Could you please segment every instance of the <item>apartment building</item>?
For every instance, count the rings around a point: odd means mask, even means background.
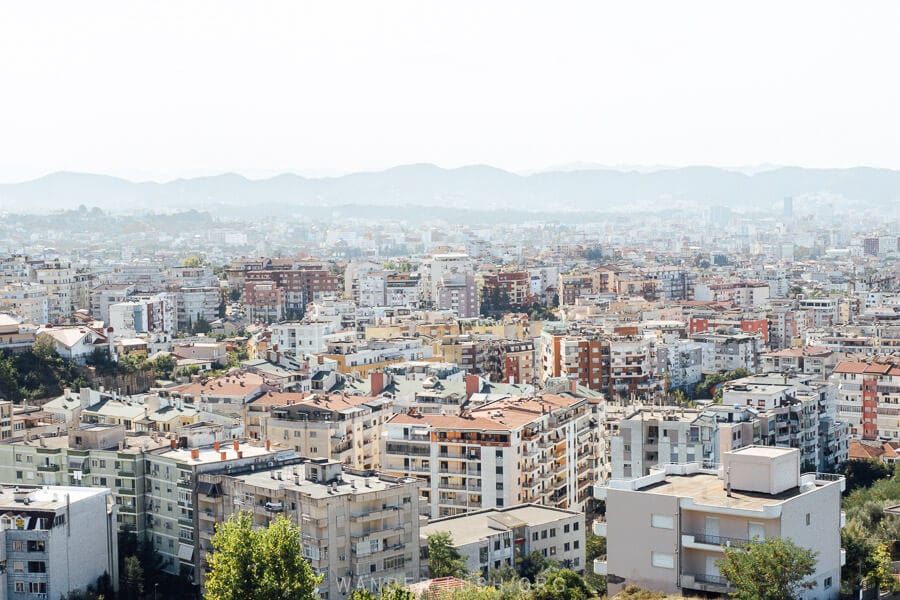
[[[611,397],[618,396],[649,395],[659,389],[660,383],[655,376],[656,370],[652,339],[636,336],[622,336],[587,330],[581,331],[545,327],[541,333],[541,379],[545,382],[551,378],[569,378],[590,389],[606,392]]]
[[[297,356],[308,354],[326,352],[328,342],[355,339],[355,332],[351,330],[344,330],[339,322],[331,321],[315,320],[317,321],[287,321],[271,325],[269,328],[272,334],[271,341],[273,348],[281,352],[289,352]]]
[[[691,336],[692,340],[701,346],[702,356],[702,372],[706,374],[717,373],[740,369],[744,369],[752,373],[759,371],[761,354],[764,348],[764,340],[760,334],[754,334],[736,333],[732,334],[716,333],[698,333]]]
[[[138,334],[151,333],[162,333],[174,335],[177,330],[176,309],[175,299],[172,295],[165,293],[146,296],[130,296],[126,301],[112,304],[108,307],[109,317],[109,323],[118,337],[133,337]]]
[[[838,418],[849,423],[851,435],[861,437],[866,440],[897,440],[900,436],[900,361],[894,357],[883,356],[857,360],[842,360],[835,368],[830,379],[837,387],[837,408]]]
[[[276,442],[302,456],[327,458],[357,469],[371,469],[380,467],[380,440],[384,422],[392,415],[392,402],[390,398],[356,395],[334,394],[313,394],[304,396],[299,394],[270,392],[244,406],[245,426],[251,429],[256,426],[252,421],[258,418],[259,438]],[[259,405],[269,407],[266,411],[256,410]]]
[[[837,355],[829,349],[818,346],[803,346],[792,348],[788,348],[764,354],[761,362],[764,372],[784,372],[810,374],[822,378],[828,377],[837,363]]]
[[[697,343],[690,340],[672,340],[674,341],[656,344],[656,367],[655,372],[658,378],[664,378],[668,375],[668,389],[676,389],[689,390],[702,380],[702,347]]]
[[[515,507],[492,508],[455,516],[432,520],[420,530],[423,549],[427,547],[427,536],[442,532],[451,534],[454,546],[466,562],[469,573],[476,573],[487,580],[493,571],[504,566],[515,567],[530,553],[535,552],[570,569],[581,572],[585,569],[585,526],[584,513],[532,504],[523,504]]]
[[[840,535],[843,520],[840,505],[844,483],[843,476],[817,473],[801,473],[801,456],[797,449],[750,446],[723,453],[721,467],[696,463],[659,465],[646,476],[624,479],[614,479],[596,489],[598,498],[606,501],[606,519],[594,523],[594,532],[607,537],[608,559],[594,562],[594,572],[607,576],[611,595],[632,584],[669,594],[728,593],[731,589],[716,567],[726,547],[741,547],[769,537],[784,537],[817,553],[816,569],[812,577],[814,588],[803,592],[802,599],[837,599],[840,591],[840,570],[845,561]]]
[[[294,456],[293,452],[283,448],[242,443],[238,440],[232,440],[222,425],[199,423],[181,429],[167,447],[144,453],[144,491],[146,536],[163,558],[163,570],[169,573],[183,575],[196,583],[200,581],[200,559],[198,531],[199,521],[197,511],[198,475],[207,472],[227,472],[233,469],[251,468],[261,469],[278,460]]]
[[[578,274],[560,274],[558,286],[559,302],[561,306],[567,306],[574,305],[578,298],[594,293],[594,276],[590,274],[576,275]]]
[[[500,343],[500,361],[502,372],[502,381],[513,384],[532,384],[536,381],[535,358],[535,347],[533,341],[505,340]]]
[[[24,321],[38,325],[43,325],[49,322],[49,298],[47,288],[39,284],[27,282],[20,282],[0,286],[0,310],[13,314]]]
[[[118,562],[114,507],[109,503],[110,493],[108,489],[59,486],[36,487],[2,485],[0,489],[0,552],[3,564],[3,575],[0,579],[0,597],[11,600],[42,600],[66,597],[72,591],[85,589],[89,585],[94,585],[99,577],[108,574],[114,587],[118,588]]]
[[[113,525],[121,532],[133,532],[141,536],[146,532],[145,461],[148,452],[168,445],[170,441],[148,434],[126,436],[123,426],[87,424],[72,428],[67,435],[47,436],[36,439],[14,439],[0,445],[0,481],[21,486],[68,486],[110,488],[111,500],[117,507]]]
[[[807,315],[807,327],[820,328],[838,324],[839,322],[839,307],[840,303],[838,298],[801,298],[798,302],[798,307],[801,311],[805,311]]]
[[[345,598],[358,587],[375,588],[390,581],[417,581],[420,575],[419,522],[419,500],[422,483],[415,479],[394,477],[372,471],[350,469],[337,462],[324,459],[283,460],[277,465],[260,469],[232,469],[230,473],[203,474],[199,476],[197,497],[199,558],[205,568],[215,523],[221,522],[237,511],[250,511],[255,526],[264,527],[279,515],[285,515],[301,527],[304,556],[316,573],[325,576],[318,594],[325,600]]]
[[[568,394],[545,394],[535,397],[512,397],[488,403],[457,415],[422,414],[416,411],[394,415],[386,422],[382,450],[382,469],[392,474],[422,478],[426,484],[422,491],[424,514],[434,518],[461,514],[484,508],[503,507],[532,502],[562,508],[580,509],[589,495],[588,487],[595,481],[599,458],[597,443],[598,434],[589,399]]]
[[[536,300],[537,296],[532,295],[530,279],[527,271],[503,271],[496,273],[482,275],[481,302],[492,302],[496,299],[500,300],[502,305],[512,310],[521,310]]]
[[[473,272],[463,273],[444,274],[438,282],[435,291],[435,295],[433,303],[434,307],[439,310],[451,310],[460,318],[477,318],[480,313],[480,307],[477,287]]]
[[[136,288],[135,284],[125,283],[123,284],[106,284],[94,287],[90,293],[90,307],[91,315],[96,319],[105,322],[110,322],[110,306],[127,301],[129,297],[136,293]]]
[[[32,347],[36,338],[37,326],[33,324],[22,323],[11,315],[0,313],[0,350],[12,353],[22,352],[26,351]]]
[[[762,282],[751,282],[717,283],[706,282],[696,284],[694,290],[694,299],[703,302],[727,302],[740,309],[748,310],[761,307],[769,300],[769,284]]]
[[[695,422],[701,413],[694,409],[663,409],[641,408],[618,420],[618,430],[609,439],[611,474],[613,479],[638,477],[648,474],[650,468],[659,464],[715,460],[709,445],[705,453],[699,427]]]

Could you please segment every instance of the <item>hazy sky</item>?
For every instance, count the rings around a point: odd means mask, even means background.
[[[22,180],[58,170],[101,172],[145,180],[234,171],[257,177],[280,171],[329,172],[379,168],[411,162],[431,162],[450,167],[477,162],[520,171],[580,161],[614,165],[745,165],[765,163],[835,166],[867,165],[900,168],[900,79],[898,75],[900,2],[743,2],[632,1],[552,2],[222,2],[66,2],[4,2],[0,8],[0,181]]]

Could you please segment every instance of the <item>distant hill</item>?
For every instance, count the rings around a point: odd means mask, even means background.
[[[0,211],[41,212],[74,208],[82,204],[107,210],[193,209],[228,212],[250,206],[277,212],[305,207],[372,206],[410,206],[557,211],[615,211],[630,208],[658,209],[674,203],[699,206],[721,205],[736,208],[770,208],[786,196],[823,195],[840,204],[873,206],[896,210],[900,203],[900,171],[868,168],[832,169],[778,168],[752,173],[702,166],[642,172],[598,168],[568,169],[521,175],[482,165],[445,169],[429,164],[412,164],[375,172],[360,172],[337,177],[309,178],[289,173],[255,181],[233,173],[216,176],[176,180],[164,183],[134,182],[110,176],[60,172],[22,183],[0,185]]]

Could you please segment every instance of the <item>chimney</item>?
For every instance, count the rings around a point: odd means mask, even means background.
[[[213,447],[215,452],[219,452],[220,448],[220,445],[218,441],[214,441]]]
[[[227,460],[227,453],[225,452],[220,452],[220,459],[223,461]]]
[[[200,456],[200,450],[197,448],[191,450],[191,458],[194,460],[199,460]]]
[[[266,440],[265,445],[266,450],[267,452],[271,451],[271,444],[270,440]]]
[[[479,393],[481,388],[481,380],[479,376],[475,375],[466,375],[465,381],[466,389],[466,395],[469,399],[473,394]]]
[[[570,380],[570,393],[577,396],[578,392],[577,390],[578,384],[578,379],[574,378]]]
[[[238,451],[237,454],[237,458],[239,459],[243,458],[243,453],[242,451]]]
[[[234,440],[233,443],[233,448],[235,452],[238,452],[240,449],[240,444],[238,440]]]
[[[383,391],[385,387],[384,378],[384,372],[373,371],[370,375],[371,393],[372,396],[377,396]]]
[[[173,439],[174,440],[170,440],[170,448],[173,449],[173,450],[177,448],[177,441]]]

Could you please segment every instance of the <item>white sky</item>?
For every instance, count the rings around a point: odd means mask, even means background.
[[[381,168],[410,162],[432,162],[449,167],[481,162],[516,171],[582,161],[606,164],[708,164],[730,166],[765,163],[834,166],[865,165],[900,168],[900,2],[795,1],[751,2],[632,1],[552,2],[221,2],[71,2],[4,2],[0,8],[0,181],[16,181],[58,170],[98,172],[140,179],[165,179],[234,170],[255,177],[286,170],[319,173]]]

